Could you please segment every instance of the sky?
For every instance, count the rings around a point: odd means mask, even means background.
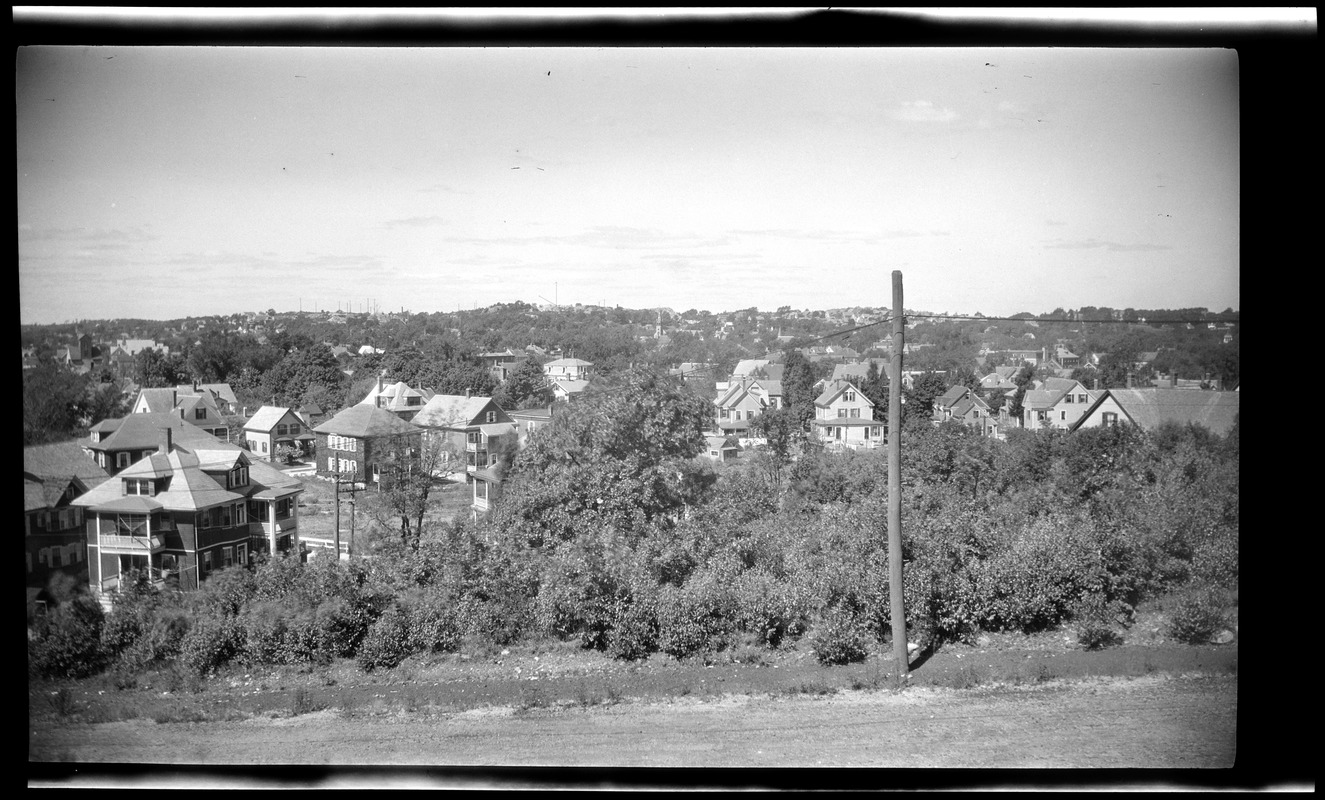
[[[1231,49],[945,48],[412,48],[36,46],[16,50],[17,209],[21,320],[27,324],[115,318],[168,319],[252,310],[452,311],[514,301],[709,310],[891,306],[891,271],[902,271],[907,308],[998,316],[1086,306],[1240,308],[1239,59]]]

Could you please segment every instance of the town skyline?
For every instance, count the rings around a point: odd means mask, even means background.
[[[891,304],[890,273],[904,272],[906,306],[995,316],[1081,306],[1234,309],[1240,306],[1240,165],[1238,57],[1219,49],[894,48],[256,48],[20,47],[17,63],[19,316],[28,325],[97,318],[171,319],[270,308],[326,310],[373,300],[381,310],[453,311],[513,302],[685,309],[886,307]]]

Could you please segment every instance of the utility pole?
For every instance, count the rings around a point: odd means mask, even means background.
[[[898,664],[894,688],[902,689],[909,671],[907,639],[904,608],[901,531],[901,391],[904,342],[904,323],[902,273],[895,269],[892,273],[893,314],[893,341],[889,395],[888,482],[888,552],[891,622],[894,661]]]
[[[334,551],[336,559],[339,560],[340,554],[340,491],[341,473],[336,471],[333,475],[334,523]]]

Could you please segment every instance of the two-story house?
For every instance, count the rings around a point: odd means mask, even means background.
[[[161,429],[169,427],[176,443],[205,446],[220,444],[222,440],[202,429],[187,422],[177,413],[168,411],[136,413],[123,417],[104,420],[90,427],[89,441],[84,446],[98,465],[112,476],[142,458],[158,451]]]
[[[285,446],[301,450],[306,457],[315,457],[316,437],[303,418],[289,407],[263,406],[244,424],[243,431],[246,445],[249,451],[268,461],[276,461],[278,448]]]
[[[499,352],[480,353],[478,357],[483,363],[485,368],[500,382],[504,382],[526,356],[518,355],[509,349]]]
[[[140,390],[131,410],[133,414],[174,412],[182,419],[223,441],[228,440],[228,426],[223,418],[222,406],[218,405],[218,395],[209,390],[201,389],[194,393],[187,385],[173,388],[149,388]],[[223,406],[229,407],[228,403],[222,402]]]
[[[104,481],[108,475],[83,448],[79,441],[25,447],[23,455],[24,524],[27,587],[44,587],[55,572],[66,573],[84,584],[87,578],[86,543],[82,508],[71,504],[91,487]]]
[[[555,404],[545,408],[539,408],[525,409],[508,412],[509,417],[517,426],[517,439],[519,447],[524,448],[527,444],[530,436],[539,429],[551,424],[556,407]]]
[[[458,457],[462,453],[467,475],[494,466],[498,460],[497,448],[500,437],[518,436],[517,423],[488,396],[460,395],[435,395],[413,419],[412,424],[423,433],[425,446],[441,446]]]
[[[1048,427],[1068,429],[1085,413],[1092,399],[1089,391],[1081,382],[1067,378],[1049,378],[1036,384],[1035,388],[1026,391],[1022,403],[1023,414],[1022,427],[1033,430]]]
[[[314,428],[317,474],[323,477],[342,477],[359,482],[378,482],[380,475],[382,462],[402,447],[410,449],[419,447],[421,430],[392,412],[374,405],[361,403],[344,410]]]
[[[554,382],[579,381],[588,381],[592,376],[594,364],[575,358],[560,358],[543,364],[543,371],[548,380]]]
[[[824,445],[855,448],[871,448],[883,446],[888,428],[885,423],[874,419],[874,404],[849,380],[830,381],[815,401],[815,419],[811,422],[817,437]]]
[[[161,429],[159,451],[135,462],[74,500],[73,505],[82,509],[86,520],[89,585],[101,598],[118,589],[129,572],[138,571],[154,583],[177,582],[181,590],[195,589],[213,570],[246,563],[256,551],[300,553],[296,499],[303,490],[302,482],[261,461],[254,461],[240,447],[222,442],[181,444],[173,441],[174,427]]]
[[[716,412],[716,429],[724,435],[748,436],[752,420],[762,414],[782,407],[783,401],[781,381],[741,378],[733,381],[714,401]]]

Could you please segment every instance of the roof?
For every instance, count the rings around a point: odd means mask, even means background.
[[[439,395],[430,398],[413,419],[412,424],[416,426],[433,428],[442,427],[462,428],[477,424],[484,412],[490,406],[499,413],[498,418],[505,422],[510,422],[509,417],[497,406],[489,396]]]
[[[333,434],[357,438],[369,438],[403,434],[418,434],[419,428],[384,409],[362,403],[341,412],[314,428],[314,433]]]
[[[1112,397],[1131,422],[1146,430],[1152,430],[1167,422],[1199,424],[1220,435],[1225,435],[1231,430],[1239,412],[1239,393],[1186,389],[1145,388],[1141,389],[1109,389],[1102,392],[1074,428],[1093,413],[1106,397]]]
[[[965,385],[957,385],[950,388],[945,392],[936,400],[936,404],[945,407],[950,407],[969,394],[970,390]]]
[[[588,388],[590,382],[586,380],[568,380],[564,381],[555,381],[553,388],[554,392],[562,392],[570,394],[578,393]]]
[[[504,423],[482,424],[478,426],[480,430],[485,435],[489,437],[494,437],[516,432],[517,428],[516,423],[512,422],[506,422]]]
[[[710,435],[705,437],[708,449],[717,449],[721,450],[730,449],[741,450],[739,443],[726,436],[714,436]]]
[[[732,376],[750,376],[756,371],[767,367],[771,362],[767,359],[745,359],[739,361],[732,371]]]
[[[240,447],[212,440],[212,446],[193,449],[187,446],[174,447],[169,455],[157,454],[141,460],[114,477],[106,479],[75,500],[73,504],[100,510],[127,513],[143,513],[160,508],[179,511],[190,511],[241,500],[248,496],[263,498],[284,496],[301,492],[304,488],[299,480],[262,461],[251,461]],[[167,489],[154,496],[123,495],[123,478],[167,477],[171,478]],[[227,489],[207,471],[225,472],[242,463],[249,467],[249,485],[235,490]]]
[[[195,385],[189,384],[183,384],[176,387],[180,396],[199,394],[206,392],[213,393],[223,401],[232,407],[238,407],[238,399],[229,383],[200,383]]]
[[[851,382],[846,380],[829,381],[823,392],[815,401],[815,405],[824,406],[830,405],[840,394],[849,389],[854,390],[858,393],[859,398],[871,406],[876,405]]]
[[[270,431],[288,414],[293,413],[289,407],[262,406],[244,425],[244,430]],[[296,421],[303,422],[296,417]]]
[[[84,449],[81,442],[73,441],[23,447],[23,471],[40,478],[72,476],[80,478],[85,484],[90,485],[94,481],[104,480],[108,475],[107,471],[100,467]]]
[[[177,391],[172,388],[145,388],[140,390],[139,395],[134,405],[135,409],[140,404],[145,403],[148,412],[169,412],[173,410],[177,401]]]
[[[591,367],[594,363],[572,358],[563,358],[548,362],[544,366],[545,369],[549,367]]]
[[[104,438],[99,442],[89,443],[89,448],[102,451],[143,450],[159,447],[162,443],[164,428],[171,428],[174,443],[217,444],[219,440],[201,428],[187,422],[173,412],[131,414],[123,418],[102,421],[93,429],[102,432]]]

